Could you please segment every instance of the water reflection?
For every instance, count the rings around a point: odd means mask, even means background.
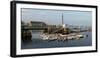
[[[73,47],[86,46],[91,46],[92,44],[92,32],[85,32],[82,34],[88,35],[88,37],[82,38],[78,40],[72,40],[62,41],[54,40],[56,41],[51,41],[45,40],[47,41],[41,40],[40,36],[41,32],[39,31],[34,31],[33,29],[32,34],[32,41],[26,42],[22,42],[21,44],[21,48],[24,49],[28,49],[41,48],[49,48],[62,47]]]

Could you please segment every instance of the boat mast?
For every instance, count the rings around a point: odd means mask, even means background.
[[[65,28],[65,26],[63,18],[63,12],[62,14],[62,27]]]
[[[66,27],[64,23],[63,14],[62,12],[62,14],[62,26],[63,30],[62,33],[65,34],[66,34],[66,30],[67,32]]]
[[[62,16],[62,26],[64,24],[63,19],[63,13]]]

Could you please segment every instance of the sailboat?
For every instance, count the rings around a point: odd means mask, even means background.
[[[84,37],[84,35],[79,33],[74,33],[74,34],[69,32],[69,30],[66,26],[66,24],[64,24],[63,15],[62,13],[62,28],[61,28],[57,30],[53,30],[55,31],[51,32],[51,34],[47,32],[48,33],[44,33],[40,35],[40,36],[42,40],[64,40],[77,39]],[[60,31],[62,32],[59,32]]]

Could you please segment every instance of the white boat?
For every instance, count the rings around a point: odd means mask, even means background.
[[[50,38],[46,35],[42,34],[43,35],[40,35],[43,41],[44,40],[48,40]]]
[[[76,36],[76,37],[81,38],[83,38],[85,36],[81,34],[77,35]]]
[[[83,38],[85,36],[82,34],[70,34],[66,35],[58,34],[42,34],[41,37],[42,40],[65,40],[78,39]]]

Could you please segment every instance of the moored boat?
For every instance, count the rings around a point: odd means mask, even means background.
[[[85,37],[83,34],[79,34],[75,33],[77,34],[69,34],[65,35],[61,34],[44,34],[40,35],[42,40],[66,40],[79,39]]]

